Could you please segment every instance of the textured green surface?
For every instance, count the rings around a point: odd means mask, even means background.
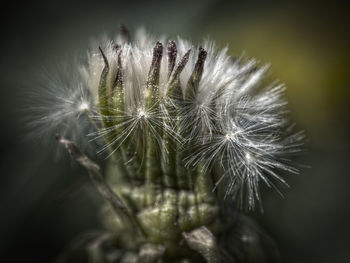
[[[104,242],[110,242],[114,252],[119,255],[113,262],[273,262],[277,257],[273,242],[266,237],[247,219],[223,202],[221,186],[213,188],[222,172],[220,167],[213,168],[211,172],[207,172],[199,165],[194,168],[185,167],[184,159],[195,149],[190,142],[180,140],[172,134],[179,134],[183,138],[188,137],[194,127],[182,127],[183,107],[196,97],[207,54],[204,49],[200,48],[197,60],[186,87],[186,93],[182,94],[179,77],[189,58],[190,50],[182,57],[176,66],[172,56],[177,54],[172,41],[168,46],[169,65],[167,97],[161,97],[159,90],[159,76],[164,46],[157,41],[153,51],[153,59],[149,71],[144,96],[145,105],[141,112],[137,112],[141,125],[127,136],[122,136],[123,141],[116,150],[110,151],[105,177],[108,187],[127,209],[120,214],[117,209],[113,209],[113,198],[103,209],[101,215],[103,222],[111,236],[93,249],[89,258],[94,262],[106,262],[108,252],[105,251]],[[108,83],[109,63],[101,48],[100,49],[105,65],[102,71],[98,90],[99,104],[103,128],[113,128],[113,136],[104,137],[106,145],[113,143],[114,138],[122,133],[122,117],[125,110],[122,65],[120,58],[120,51],[116,47],[117,65],[117,73],[113,82]],[[149,113],[162,121],[155,126],[148,122]]]

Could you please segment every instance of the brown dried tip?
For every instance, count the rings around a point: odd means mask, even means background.
[[[167,48],[168,62],[168,79],[169,79],[171,75],[175,65],[177,53],[177,49],[176,44],[174,41],[170,41],[168,44]]]
[[[178,64],[173,74],[173,76],[171,82],[172,83],[174,83],[177,79],[182,71],[186,65],[189,59],[190,53],[191,53],[191,49],[189,49],[182,58]]]
[[[69,152],[73,158],[77,160],[83,156],[81,152],[77,146],[75,144],[61,136],[62,135],[56,134],[55,137],[57,141],[65,146],[65,147]]]
[[[157,42],[153,50],[153,57],[152,59],[151,70],[154,69],[159,69],[162,56],[163,49],[163,45],[159,42]]]
[[[104,53],[101,47],[99,45],[99,50],[103,58],[105,65],[106,70],[110,69],[109,68],[109,64],[107,58]]]
[[[187,87],[185,94],[186,99],[187,98],[193,98],[195,97],[197,93],[200,80],[201,80],[204,67],[204,63],[206,59],[207,55],[207,52],[201,47],[199,47],[199,51],[198,58],[191,76],[188,82]]]
[[[130,41],[130,35],[128,30],[125,25],[122,24],[120,27],[120,34],[124,42],[129,43]]]
[[[198,58],[195,65],[193,73],[193,76],[196,82],[198,82],[197,84],[198,84],[200,80],[202,76],[204,66],[204,62],[205,62],[207,56],[207,52],[201,47],[199,47],[199,51]]]
[[[123,85],[122,72],[122,68],[121,55],[122,51],[121,49],[118,53],[117,64],[117,71],[116,76],[113,87],[117,87],[115,86],[121,87]]]
[[[207,56],[207,52],[201,47],[199,47],[199,51],[198,58],[196,63],[195,68],[197,74],[201,75],[204,67],[204,63],[206,59]]]
[[[178,65],[175,71],[176,74],[180,74],[183,69],[186,65],[189,59],[190,54],[192,49],[189,49],[185,54],[178,64]]]
[[[121,45],[117,44],[115,44],[113,48],[115,52],[117,52],[121,49]]]
[[[148,77],[148,84],[154,86],[154,85],[158,85],[159,79],[159,73],[161,62],[163,49],[163,45],[159,42],[157,42],[153,50],[153,56],[152,61],[149,72]]]

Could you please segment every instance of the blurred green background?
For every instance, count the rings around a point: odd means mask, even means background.
[[[284,189],[285,199],[270,191],[263,196],[265,213],[249,213],[276,241],[280,249],[282,262],[350,262],[350,211],[348,203],[350,199],[349,144],[350,135],[349,100],[350,66],[349,5],[344,1],[321,1],[305,3],[301,1],[221,1],[217,0],[185,1],[71,1],[8,2],[2,6],[1,26],[0,79],[0,152],[1,156],[0,197],[0,262],[51,262],[68,241],[82,231],[99,227],[96,211],[100,200],[98,196],[91,196],[91,188],[83,171],[66,156],[58,160],[54,159],[53,149],[55,144],[45,145],[24,139],[26,132],[22,119],[25,109],[21,103],[25,89],[36,89],[34,71],[44,69],[50,72],[61,61],[89,47],[90,40],[103,34],[114,35],[122,22],[132,31],[143,25],[153,34],[164,34],[174,37],[178,35],[196,42],[208,37],[217,41],[220,48],[229,45],[229,53],[237,56],[244,52],[249,57],[255,57],[262,62],[271,64],[269,79],[278,79],[288,86],[286,94],[291,112],[291,119],[297,123],[297,128],[305,130],[308,137],[307,151],[295,161],[312,167],[302,170],[300,175],[287,178],[292,188]]]

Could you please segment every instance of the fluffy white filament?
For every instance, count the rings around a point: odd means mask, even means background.
[[[132,132],[141,126],[148,125],[155,131],[154,136],[161,146],[162,139],[155,130],[162,125],[171,136],[184,143],[184,147],[191,147],[190,154],[183,160],[187,167],[199,166],[204,173],[215,167],[222,170],[222,175],[217,182],[228,181],[226,195],[233,195],[240,204],[247,200],[249,208],[254,208],[257,199],[260,203],[259,184],[263,181],[267,186],[277,188],[276,184],[286,184],[283,178],[277,174],[277,170],[297,173],[296,169],[291,167],[284,157],[286,153],[297,152],[303,138],[303,133],[291,135],[287,132],[286,109],[286,102],[283,97],[284,85],[274,84],[262,89],[261,80],[268,67],[258,65],[255,60],[233,58],[227,55],[227,47],[219,51],[213,42],[205,41],[202,46],[207,52],[203,73],[197,93],[191,101],[185,101],[184,107],[178,110],[182,113],[176,120],[165,120],[168,115],[164,106],[160,111],[146,110],[145,101],[147,94],[146,85],[154,46],[157,40],[166,46],[168,42],[165,37],[158,39],[149,36],[141,29],[136,34],[134,43],[119,42],[123,74],[124,100],[124,111],[112,116],[99,116],[94,110],[98,105],[98,88],[104,61],[96,46],[88,55],[88,64],[79,65],[79,85],[66,89],[64,94],[53,93],[53,102],[50,106],[55,111],[38,118],[38,122],[56,123],[72,117],[77,121],[76,116],[85,111],[92,119],[104,118],[119,119],[118,125],[106,128],[100,128],[93,134],[94,138],[113,136],[116,129],[120,130],[119,136],[108,139],[109,143],[100,150],[115,151]],[[180,76],[181,88],[184,94],[198,56],[198,48],[179,37],[175,42],[177,46],[177,63],[188,50],[192,49],[189,59]],[[169,87],[167,69],[168,59],[164,51],[162,58],[159,79],[159,98],[161,102],[171,103],[171,99],[167,95]],[[117,70],[117,58],[115,48],[117,40],[104,43],[102,47],[110,65],[110,72],[108,82],[112,82]],[[182,127],[190,128],[190,133],[177,132],[173,124],[175,121],[180,123]],[[85,94],[89,94],[92,98],[87,100]]]

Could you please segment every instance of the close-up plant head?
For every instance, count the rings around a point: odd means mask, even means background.
[[[0,181],[1,237],[0,262],[74,262],[104,263],[171,262],[206,263],[261,262],[346,262],[350,257],[347,247],[350,214],[347,208],[349,178],[346,165],[349,154],[349,120],[347,112],[349,55],[348,16],[349,6],[341,1],[309,3],[269,1],[265,3],[205,0],[201,1],[95,1],[40,1],[17,6],[12,2],[4,6],[2,53],[1,58],[1,116],[4,127],[1,131],[2,175]]]

